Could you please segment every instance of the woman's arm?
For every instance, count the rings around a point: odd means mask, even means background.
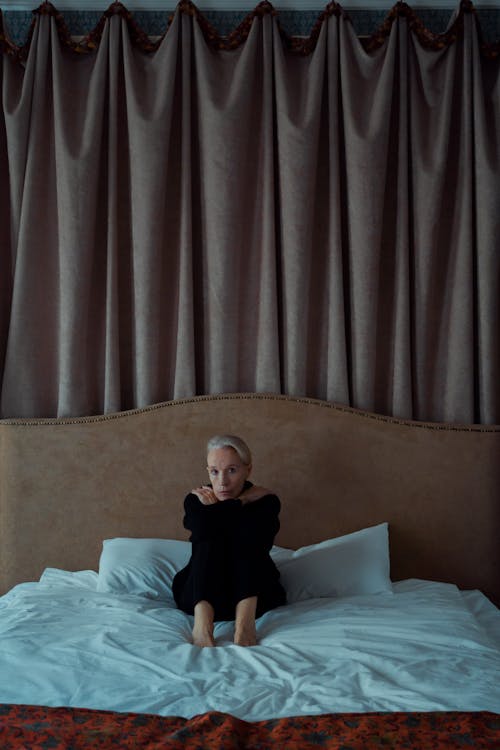
[[[229,499],[223,502],[217,501],[213,502],[201,500],[197,493],[191,492],[186,497],[184,503],[184,527],[191,531],[191,541],[194,542],[223,536],[231,531],[242,508],[242,502],[238,499]]]
[[[274,542],[274,539],[280,528],[279,516],[281,505],[279,498],[274,493],[269,493],[246,503],[243,508],[240,517],[238,525],[238,534],[240,538],[246,542],[250,543],[254,542],[265,547],[270,550]]]
[[[239,498],[218,501],[210,486],[197,487],[186,496],[184,503],[185,513],[183,526],[191,531],[191,542],[220,537],[237,532],[240,537],[249,541],[253,538],[257,542],[270,548],[280,526],[279,522],[280,502],[277,496],[264,487],[253,485],[246,481],[244,489]]]
[[[270,490],[260,486],[255,485],[251,485],[246,488],[243,491],[240,495],[240,498],[243,504],[246,504],[258,500],[267,495],[271,495],[274,494]]]

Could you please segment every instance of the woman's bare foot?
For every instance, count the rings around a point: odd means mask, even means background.
[[[214,647],[215,643],[212,632],[207,629],[197,629],[196,626],[193,628],[192,635],[193,645],[201,647]]]
[[[250,597],[239,602],[236,607],[236,616],[235,627],[234,644],[242,646],[253,646],[257,644],[255,617],[257,602],[257,597]]]
[[[236,645],[245,646],[255,646],[257,642],[255,623],[254,622],[253,627],[250,623],[246,626],[240,626],[239,628],[235,629],[234,642]]]
[[[194,624],[192,634],[193,644],[200,647],[215,647],[215,642],[213,635],[213,630],[214,626],[213,622],[214,616],[214,612],[213,608],[209,602],[203,600],[196,604],[194,610]]]

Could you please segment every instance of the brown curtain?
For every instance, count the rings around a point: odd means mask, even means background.
[[[443,36],[429,33],[408,6],[398,3],[376,35],[361,42],[340,6],[329,4],[308,39],[289,39],[280,31],[279,14],[263,2],[230,37],[220,39],[192,4],[181,3],[161,41],[147,40],[124,7],[114,3],[93,33],[77,44],[69,38],[63,19],[49,3],[37,10],[28,44],[21,50],[2,40],[0,144],[0,329],[1,417],[66,416],[105,413],[203,393],[264,390],[325,399],[375,412],[419,420],[500,423],[500,168],[500,49],[484,46],[473,7],[463,2]]]

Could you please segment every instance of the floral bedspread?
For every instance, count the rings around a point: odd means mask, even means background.
[[[224,713],[212,712],[201,714],[190,719],[142,714],[129,714],[83,709],[14,705],[0,705],[0,746],[2,750],[125,750],[234,750],[275,748],[281,750],[306,750],[317,748],[332,750],[365,750],[369,748],[389,749],[462,750],[467,748],[495,750],[500,749],[500,715],[487,712],[472,712],[358,713],[292,717],[250,723]]]

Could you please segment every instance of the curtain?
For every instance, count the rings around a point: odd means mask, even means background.
[[[429,421],[500,423],[500,170],[500,47],[482,43],[480,27],[470,2],[460,4],[445,34],[432,35],[408,6],[398,2],[374,36],[360,41],[342,8],[331,2],[307,39],[289,38],[280,29],[279,16],[267,2],[261,3],[230,36],[221,38],[191,3],[181,2],[161,40],[148,40],[123,5],[114,2],[85,40],[71,41],[62,16],[47,2],[36,11],[28,43],[19,50],[0,33],[2,114],[0,118],[0,365],[2,417],[54,417],[106,413],[204,393],[258,391],[319,398],[386,415]]]

